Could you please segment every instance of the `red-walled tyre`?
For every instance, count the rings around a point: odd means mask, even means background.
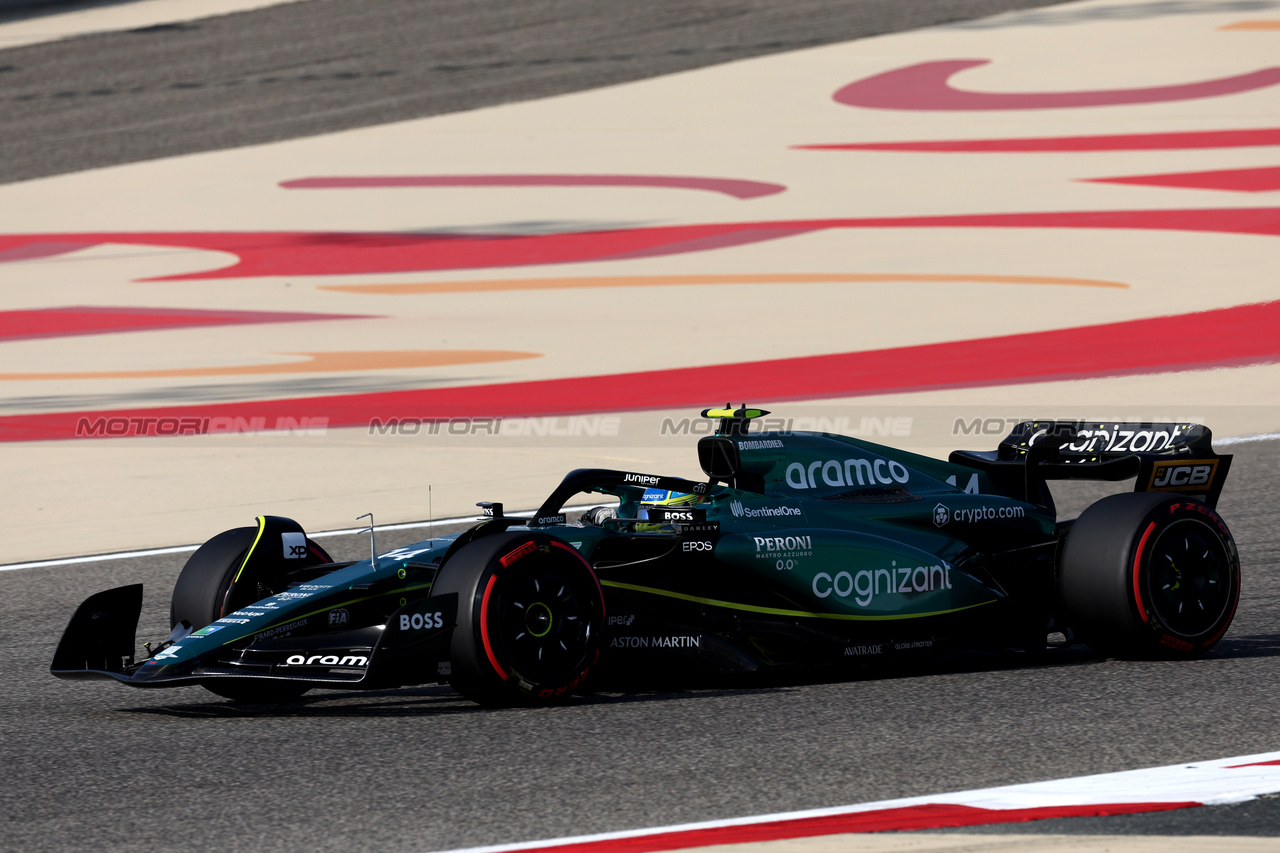
[[[1152,658],[1190,658],[1204,653],[1220,640],[1233,619],[1239,597],[1240,569],[1236,545],[1222,518],[1204,503],[1177,495],[1133,493],[1108,496],[1087,508],[1065,538],[1059,565],[1059,588],[1063,609],[1076,634],[1097,651],[1121,657]]]
[[[542,533],[513,532],[484,537],[462,548],[446,562],[432,591],[433,596],[455,592],[459,596],[457,624],[452,638],[450,684],[464,696],[482,705],[546,704],[560,700],[581,687],[598,658],[605,616],[602,590],[590,565],[573,547],[556,538]]]

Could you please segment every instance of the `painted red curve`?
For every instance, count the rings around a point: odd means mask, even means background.
[[[1061,152],[1206,149],[1269,146],[1280,146],[1280,128],[1258,129],[1057,137],[918,141],[817,144],[791,146],[796,150],[863,150],[976,153],[987,152]]]
[[[780,193],[786,190],[785,185],[749,180],[696,177],[631,175],[511,175],[378,176],[318,177],[291,180],[279,183],[284,189],[418,188],[441,187],[637,187],[694,190],[714,192],[740,199],[748,199]]]
[[[781,401],[1157,373],[1280,362],[1280,300],[1202,312],[1032,333],[877,350],[641,372],[486,385],[146,409],[46,413],[0,417],[0,441],[82,438],[86,425],[112,418],[123,424],[119,435],[161,434],[158,419],[186,419],[197,433],[207,418],[259,420],[261,430],[284,420],[321,419],[331,427],[367,427],[373,419],[571,415],[596,412],[699,407],[717,399]]]
[[[1189,802],[1093,804],[1007,809],[992,809],[956,804],[929,804],[809,817],[651,833],[548,845],[508,848],[506,853],[630,853],[650,853],[716,845],[759,842],[849,833],[901,831],[1012,823],[1068,817],[1089,817],[1175,810],[1202,805]]]
[[[362,318],[364,315],[343,315],[289,312],[275,312],[88,306],[71,306],[58,308],[0,311],[0,341],[72,336],[222,325],[234,325]]]
[[[1088,182],[1151,186],[1155,187],[1245,192],[1270,192],[1280,190],[1280,167],[1259,167],[1253,168],[1175,173],[1088,179]]]
[[[950,78],[962,71],[988,64],[990,59],[932,61],[896,69],[856,81],[841,88],[833,95],[834,101],[848,106],[893,110],[924,111],[975,111],[1053,109],[1144,104],[1216,97],[1246,92],[1280,83],[1280,67],[1271,67],[1240,75],[1190,83],[1146,88],[1048,92],[980,92],[957,89],[950,85]]]
[[[111,243],[180,247],[217,251],[237,256],[237,261],[221,268],[154,279],[168,281],[253,277],[359,274],[490,268],[626,259],[698,252],[838,228],[1047,228],[1159,230],[1280,236],[1280,208],[1238,208],[1017,213],[910,217],[852,218],[688,225],[536,235],[508,234],[477,235],[349,232],[189,232],[42,234],[0,236],[0,252],[57,239],[92,245]]]

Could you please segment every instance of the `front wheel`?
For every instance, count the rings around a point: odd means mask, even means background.
[[[1088,507],[1065,538],[1059,569],[1059,588],[1066,615],[1081,638],[1097,651],[1124,657],[1188,658],[1204,653],[1219,641],[1233,620],[1240,589],[1240,566],[1235,542],[1221,517],[1204,503],[1189,498],[1147,493],[1112,495]]]
[[[590,565],[573,547],[547,534],[525,532],[488,536],[463,548],[446,562],[431,594],[457,593],[459,597],[457,622],[451,644],[451,684],[463,695],[481,705],[544,704],[564,698],[582,685],[598,657],[605,616],[603,592]]]
[[[194,629],[202,628],[245,605],[264,597],[255,578],[244,578],[241,584],[236,584],[236,578],[259,531],[251,526],[225,531],[204,543],[188,560],[179,574],[171,599],[170,620],[171,628],[185,621]],[[288,682],[272,682],[264,680],[212,679],[201,684],[209,691],[238,703],[276,703],[293,701],[305,694],[310,687]],[[317,545],[307,538],[310,561],[331,562],[331,558]]]

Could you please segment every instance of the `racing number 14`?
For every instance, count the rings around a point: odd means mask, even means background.
[[[979,491],[978,473],[972,474],[964,488],[965,494],[978,494],[980,490]],[[947,478],[946,482],[953,487],[958,487],[957,476],[953,474]]]

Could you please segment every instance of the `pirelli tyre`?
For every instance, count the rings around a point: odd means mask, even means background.
[[[598,659],[605,614],[602,590],[591,566],[572,546],[550,535],[525,531],[496,534],[468,544],[447,560],[432,591],[433,596],[451,593],[458,594],[458,617],[451,643],[450,684],[465,697],[486,706],[545,704],[561,700],[582,686]]]
[[[1233,619],[1239,597],[1240,569],[1236,545],[1226,525],[1215,511],[1202,502],[1177,495],[1142,493],[1112,495],[1089,506],[1074,524],[1063,543],[1058,570],[1060,601],[1074,633],[1097,651],[1120,657],[1188,658],[1201,654],[1218,643]]]
[[[199,629],[248,604],[272,594],[271,590],[260,590],[252,578],[244,578],[238,586],[240,591],[232,595],[232,586],[258,531],[253,526],[226,530],[204,543],[187,561],[177,578],[171,599],[170,628],[185,620],[194,629]],[[237,702],[261,703],[294,701],[310,688],[286,682],[220,679],[203,683],[211,692]],[[309,560],[317,563],[333,561],[322,548],[307,538]]]

